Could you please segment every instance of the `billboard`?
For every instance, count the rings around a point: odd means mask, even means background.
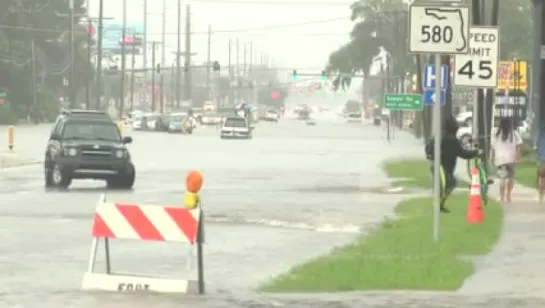
[[[528,79],[527,81],[528,73],[528,65],[526,61],[500,61],[499,65],[498,78],[498,90],[505,90],[506,88],[509,90],[520,90],[526,92],[528,87]]]
[[[131,54],[134,46],[135,54],[140,54],[143,43],[143,25],[140,23],[134,23],[127,22],[124,39],[122,36],[123,29],[122,22],[105,20],[103,24],[102,44],[103,52],[108,52],[114,54],[121,54],[123,45],[125,45],[125,54]],[[98,29],[98,25],[95,22],[94,26]],[[98,39],[96,33],[93,39]]]

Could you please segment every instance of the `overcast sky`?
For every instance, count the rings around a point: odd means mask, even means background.
[[[330,53],[349,40],[349,32],[352,28],[349,5],[351,1],[339,0],[321,0],[313,2],[308,0],[196,0],[198,1],[182,2],[182,27],[185,27],[185,6],[190,3],[192,32],[197,32],[192,38],[192,51],[199,54],[193,59],[196,64],[206,61],[207,43],[206,32],[209,24],[213,29],[211,58],[226,66],[228,58],[228,42],[230,37],[234,41],[239,40],[240,61],[242,62],[244,42],[247,44],[247,55],[249,59],[249,43],[252,42],[254,47],[254,59],[258,60],[261,52],[267,52],[278,66],[286,69],[286,74],[297,68],[299,73],[312,72],[319,73],[326,63]],[[177,38],[177,0],[165,0],[167,9],[166,18],[166,37],[167,55],[176,50]],[[148,0],[148,40],[161,40],[162,0]],[[143,22],[143,0],[127,0],[127,18],[130,23]],[[104,0],[104,16],[116,18],[121,24],[123,0]],[[98,17],[98,0],[89,0],[90,17]],[[235,47],[233,46],[232,62],[236,61]],[[288,26],[299,23],[313,23],[299,26]],[[272,29],[249,30],[247,29],[270,27]],[[169,56],[166,63],[172,63],[173,57]],[[320,20],[338,20],[319,22]],[[229,30],[244,30],[229,32]]]

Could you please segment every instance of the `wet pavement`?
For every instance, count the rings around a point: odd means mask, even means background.
[[[34,165],[0,170],[0,199],[0,261],[5,274],[0,277],[0,307],[150,307],[179,307],[184,304],[193,307],[495,307],[536,307],[544,303],[529,299],[507,299],[504,295],[436,293],[382,292],[335,294],[285,295],[257,294],[252,290],[268,277],[286,271],[294,264],[328,251],[335,246],[346,244],[391,213],[395,204],[407,195],[383,193],[389,182],[380,169],[381,160],[409,155],[421,155],[422,147],[416,140],[399,135],[391,144],[386,141],[383,129],[368,124],[348,124],[341,121],[318,120],[318,126],[307,126],[291,119],[275,123],[258,123],[253,140],[234,141],[220,140],[215,127],[202,127],[192,136],[137,132],[132,133],[135,142],[130,146],[137,169],[137,180],[133,191],[107,191],[109,200],[157,204],[181,204],[185,174],[192,169],[201,170],[205,179],[202,195],[206,217],[205,274],[209,294],[203,297],[125,294],[80,291],[81,279],[86,269],[91,241],[90,228],[94,207],[104,189],[104,182],[76,181],[67,192],[44,191],[41,165]],[[187,248],[176,244],[112,241],[113,271],[176,275],[184,271]],[[42,158],[49,126],[18,128],[18,153],[38,160]]]
[[[504,227],[502,236],[497,244],[489,254],[477,260],[476,264],[478,269],[477,273],[468,279],[459,292],[476,295],[491,294],[524,297],[545,297],[544,291],[545,281],[545,204],[539,204],[536,200],[537,195],[535,189],[516,184],[513,194],[513,203],[504,205]],[[499,192],[498,185],[493,185],[488,194],[499,201]],[[462,167],[466,164],[461,162],[458,172],[458,176],[468,178]]]

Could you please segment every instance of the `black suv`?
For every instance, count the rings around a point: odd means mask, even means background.
[[[125,145],[132,142],[132,137],[122,137],[117,124],[104,112],[81,110],[66,110],[57,118],[48,141],[45,154],[44,167],[45,183],[46,187],[54,187],[67,188],[73,179],[101,179],[106,180],[109,188],[120,188],[127,189],[132,188],[135,180],[135,169],[129,152]]]

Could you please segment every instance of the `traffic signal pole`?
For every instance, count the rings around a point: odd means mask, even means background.
[[[177,41],[176,64],[176,68],[175,95],[176,105],[175,103],[176,108],[180,108],[181,90],[180,92],[181,82],[180,84],[181,70],[180,56],[181,50],[181,13],[181,0],[177,0]]]

